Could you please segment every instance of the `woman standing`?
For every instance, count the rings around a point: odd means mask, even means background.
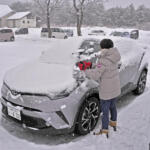
[[[109,133],[108,128],[109,125],[114,128],[115,132],[116,131],[117,121],[117,116],[116,101],[121,92],[120,85],[119,73],[118,68],[118,62],[120,61],[121,57],[116,47],[115,49],[112,40],[108,39],[103,39],[100,44],[101,50],[101,54],[98,62],[95,68],[93,69],[85,70],[85,73],[88,78],[95,80],[99,82],[99,94],[101,102],[102,118],[102,126],[101,130],[97,133],[95,133],[95,135],[106,134],[107,138]],[[109,118],[109,110],[111,115],[110,121]]]

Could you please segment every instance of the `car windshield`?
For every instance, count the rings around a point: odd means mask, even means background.
[[[129,32],[124,32],[123,35],[129,35]]]
[[[64,32],[71,33],[74,31],[65,29],[64,31],[63,29]]]
[[[76,38],[74,39],[69,39],[64,41],[60,41],[57,43],[51,43],[49,50],[43,52],[41,56],[40,57],[40,61],[45,63],[60,64],[69,64],[71,65],[75,63],[75,60],[72,54],[76,52],[79,47],[79,46],[81,42],[81,40]]]
[[[113,32],[112,35],[117,36],[122,36],[122,32]]]
[[[80,54],[85,55],[96,52],[100,51],[100,43],[99,45],[100,41],[90,40],[86,40],[84,41],[83,41],[79,49],[80,49],[84,50],[80,52]]]
[[[92,31],[92,33],[103,33],[105,31],[99,30],[96,30]]]
[[[46,28],[42,28],[42,31],[40,32],[48,32],[48,29]]]

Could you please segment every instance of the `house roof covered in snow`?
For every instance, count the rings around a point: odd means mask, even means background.
[[[1,18],[12,12],[14,11],[7,5],[1,5],[0,3],[0,18]]]
[[[32,12],[26,11],[28,12],[17,12],[13,15],[8,18],[10,20],[15,20],[20,19],[30,14]]]

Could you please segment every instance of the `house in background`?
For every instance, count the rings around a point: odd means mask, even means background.
[[[0,3],[0,28],[7,27],[7,18],[11,16],[15,13],[8,5],[1,5]]]
[[[16,13],[9,17],[8,16],[7,23],[7,24],[9,28],[33,28],[37,26],[37,21],[36,17],[33,16],[31,12],[16,12]]]

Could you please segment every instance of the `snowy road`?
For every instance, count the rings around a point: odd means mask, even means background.
[[[119,125],[118,130],[115,134],[111,129],[110,134],[110,139],[107,140],[105,137],[101,136],[96,137],[91,134],[85,136],[75,137],[72,135],[50,136],[47,131],[38,131],[38,132],[26,130],[19,126],[15,123],[1,118],[1,111],[0,114],[0,149],[7,150],[9,149],[14,150],[20,150],[18,149],[27,150],[32,150],[36,149],[41,150],[55,150],[70,149],[74,150],[78,149],[87,150],[95,150],[99,149],[108,150],[147,150],[150,142],[150,132],[149,128],[150,122],[150,109],[149,111],[150,103],[149,99],[150,95],[149,85],[150,87],[150,75],[148,75],[148,82],[147,87],[144,94],[135,98],[131,93],[121,99],[118,104],[119,112]],[[34,59],[40,56],[41,52],[48,49],[52,40],[47,39],[43,39],[37,38],[35,34],[33,37],[29,37],[23,36],[17,38],[15,42],[0,43],[0,85],[2,84],[2,80],[4,75],[7,70],[19,64],[29,60]],[[143,36],[144,39],[138,40],[150,45],[150,42],[147,36]],[[147,52],[148,56],[150,56],[150,48]]]

